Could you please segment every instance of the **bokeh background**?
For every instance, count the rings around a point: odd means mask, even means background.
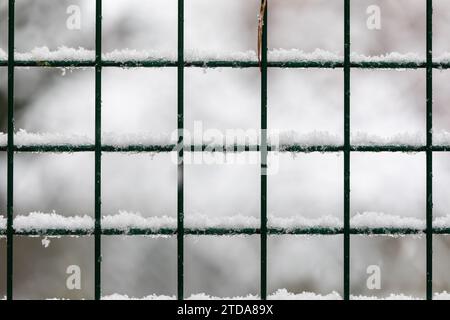
[[[92,69],[72,69],[18,68],[16,72],[15,91],[16,128],[36,132],[94,135],[94,73]],[[94,155],[90,153],[70,154],[16,154],[15,159],[14,202],[16,215],[34,211],[55,212],[64,215],[94,215]],[[351,130],[386,136],[407,132],[425,137],[425,69],[413,70],[351,70]],[[94,243],[92,238],[53,238],[46,249],[41,243],[42,238],[15,237],[14,286],[16,298],[93,298]],[[117,133],[172,132],[176,127],[176,68],[125,69],[105,68],[103,72],[103,130]],[[317,130],[343,135],[343,70],[269,69],[268,74],[268,127],[305,133]],[[364,153],[351,155],[351,213],[374,211],[425,219],[425,154]],[[343,156],[339,153],[279,154],[279,172],[268,179],[268,210],[271,215],[317,217],[324,215],[343,216]],[[102,160],[102,214],[116,214],[120,210],[139,212],[144,216],[176,215],[176,167],[169,154],[105,154]],[[194,121],[202,121],[204,129],[258,128],[260,114],[259,97],[259,71],[255,69],[192,69],[185,70],[185,127],[192,130]],[[394,238],[351,236],[351,294],[385,296],[391,293],[403,293],[421,298],[425,297],[425,238],[416,236]],[[202,292],[221,297],[254,294],[259,292],[259,237],[189,237],[185,245],[185,295]],[[119,293],[137,297],[153,294],[176,295],[176,238],[160,238],[104,236],[103,241],[102,283],[104,295]],[[269,293],[281,288],[297,293],[308,291],[324,294],[334,291],[343,294],[342,236],[270,236],[268,242],[268,277]],[[357,0],[351,4],[351,33],[352,51],[368,55],[376,55],[392,52],[413,52],[425,57],[425,0]],[[16,51],[23,52],[42,45],[54,49],[60,46],[94,48],[95,2],[90,0],[16,0]],[[243,215],[259,217],[259,164],[196,165],[185,167],[185,214],[202,213],[212,216]],[[118,49],[158,50],[176,54],[177,44],[177,0],[103,0],[103,51]],[[269,48],[296,48],[308,52],[318,48],[343,54],[343,0],[269,0],[268,39]],[[185,0],[185,50],[204,50],[218,53],[256,50],[258,0]],[[450,70],[434,70],[434,129],[450,131]],[[450,155],[436,153],[434,157],[434,216],[449,215]],[[450,240],[448,236],[434,236],[434,292],[450,290]],[[450,1],[434,0],[434,56],[450,51]],[[7,132],[7,69],[0,66],[0,131]],[[66,267],[74,264],[82,268],[82,290],[66,289]],[[6,215],[6,152],[0,154],[0,215]],[[380,291],[366,288],[367,265],[380,265],[382,278]],[[82,17],[81,30],[68,30],[66,8],[74,4],[80,6]],[[0,0],[0,48],[7,50],[7,0]],[[368,5],[378,5],[381,10],[381,30],[369,30],[366,25]],[[6,239],[0,237],[0,297],[6,292]]]

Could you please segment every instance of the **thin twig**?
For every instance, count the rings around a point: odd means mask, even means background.
[[[260,10],[258,17],[258,29],[257,50],[257,54],[258,62],[260,70],[261,72],[262,66],[262,61],[261,63],[262,57],[262,39],[263,33],[264,17],[266,8],[267,0],[263,0],[261,3]]]

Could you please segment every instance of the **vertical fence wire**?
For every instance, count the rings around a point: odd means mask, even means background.
[[[343,280],[344,288],[344,299],[347,300],[350,298],[350,0],[344,0],[344,248],[343,252],[344,276]]]
[[[426,5],[426,131],[426,202],[426,296],[427,300],[432,300],[432,274],[433,262],[432,264],[433,252],[432,244],[433,238],[432,222],[433,216],[433,208],[432,187],[433,179],[432,160],[433,156],[432,145],[432,105],[433,107],[432,80],[433,73],[432,58],[432,0],[427,0]]]
[[[267,0],[263,14],[263,21],[261,49],[261,149],[261,171],[260,210],[261,236],[260,241],[261,255],[260,259],[261,267],[260,293],[262,301],[267,298],[267,156],[268,152],[267,147],[267,14],[268,2]],[[262,4],[265,0],[261,0]]]
[[[178,45],[177,82],[177,110],[178,147],[177,186],[177,285],[178,299],[183,301],[184,295],[184,150],[183,146],[184,142],[183,136],[184,124],[184,0],[178,0]]]
[[[102,154],[101,147],[101,116],[102,112],[101,108],[102,100],[102,95],[101,91],[102,87],[102,68],[101,64],[102,42],[102,0],[96,0],[96,12],[95,31],[96,35],[95,42],[95,231],[94,229],[95,245],[94,255],[95,257],[94,275],[95,287],[95,300],[101,300],[101,262],[102,258],[101,251],[101,158]]]
[[[14,20],[15,14],[15,0],[9,0],[8,5],[8,126],[7,163],[7,299],[12,301],[13,297],[13,232],[13,196],[14,154],[14,132],[15,128],[14,123],[14,47],[14,32],[15,24]]]

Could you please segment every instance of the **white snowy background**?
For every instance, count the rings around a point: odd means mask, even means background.
[[[16,69],[16,130],[94,136],[94,73],[92,69],[65,70],[38,68]],[[425,140],[425,69],[412,70],[351,70],[351,130],[387,137],[405,133]],[[14,215],[25,215],[33,211],[54,212],[65,216],[94,214],[94,155],[90,153],[58,154],[19,154],[15,155]],[[103,73],[103,130],[118,133],[171,133],[177,126],[176,68],[152,68],[132,69],[104,68]],[[339,69],[269,69],[268,74],[268,126],[272,128],[302,132],[323,131],[343,136],[343,71]],[[15,237],[14,246],[14,282],[16,298],[93,298],[93,238],[53,238],[46,249],[41,243],[42,238]],[[351,159],[351,215],[369,211],[425,219],[425,154],[354,153]],[[343,155],[336,153],[283,154],[279,154],[279,173],[268,177],[268,210],[271,215],[282,217],[300,215],[311,218],[329,215],[343,219]],[[104,153],[102,163],[102,210],[104,215],[117,214],[121,210],[140,213],[145,217],[166,215],[176,217],[176,167],[169,154],[134,154]],[[255,69],[194,69],[185,70],[185,126],[191,130],[195,121],[202,121],[204,129],[259,128],[259,71]],[[425,292],[425,237],[409,236],[399,238],[351,236],[351,294],[384,296],[402,293],[423,299]],[[185,278],[186,296],[203,292],[217,297],[259,294],[259,237],[202,237],[186,237],[185,252]],[[159,238],[104,236],[103,241],[102,285],[104,295],[118,293],[136,297],[176,294],[176,238]],[[268,244],[268,284],[270,294],[283,287],[294,294],[306,291],[325,294],[335,291],[342,295],[343,271],[343,236],[272,236]],[[351,19],[352,51],[367,55],[378,55],[391,52],[412,53],[425,57],[425,0],[359,0],[352,3]],[[23,53],[44,45],[53,50],[61,46],[94,49],[95,2],[90,0],[16,0],[16,50]],[[187,216],[200,213],[213,217],[237,215],[259,217],[259,164],[201,165],[185,167],[185,208]],[[156,50],[174,55],[177,49],[177,0],[103,0],[103,52],[119,49]],[[318,48],[343,55],[343,0],[269,0],[268,40],[270,49],[300,49],[309,53]],[[185,51],[201,50],[218,54],[256,49],[258,0],[185,0]],[[434,129],[450,131],[450,71],[434,70]],[[434,154],[434,216],[449,215],[450,155]],[[434,236],[434,292],[450,291],[450,239],[446,236]],[[445,0],[434,0],[434,56],[450,51],[450,3]],[[6,132],[7,69],[0,66],[0,131]],[[82,8],[82,28],[77,32],[66,28],[66,8],[73,3]],[[82,289],[71,291],[66,288],[66,267],[75,264],[82,269]],[[0,215],[6,215],[6,155],[4,151],[0,156]],[[366,8],[373,3],[381,7],[382,30],[368,30]],[[382,285],[380,290],[368,290],[366,267],[373,264],[381,266]],[[0,48],[7,50],[7,0],[0,0]],[[6,292],[6,242],[3,237],[0,241],[0,297]]]

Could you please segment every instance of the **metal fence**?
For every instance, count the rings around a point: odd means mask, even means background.
[[[450,146],[437,146],[432,144],[432,80],[433,68],[450,69],[450,63],[432,63],[432,0],[426,0],[426,61],[422,63],[411,61],[398,62],[350,61],[350,0],[344,0],[344,62],[330,61],[326,62],[304,61],[270,62],[267,58],[267,15],[269,4],[264,12],[262,36],[262,53],[260,82],[261,94],[260,101],[261,113],[260,126],[263,132],[258,150],[261,155],[260,196],[260,228],[255,229],[223,228],[212,228],[204,230],[190,229],[184,227],[184,169],[183,156],[185,151],[198,151],[195,146],[183,144],[184,110],[184,68],[189,67],[213,68],[217,67],[242,68],[259,68],[258,61],[184,61],[184,0],[178,0],[178,61],[163,60],[127,61],[106,61],[102,59],[102,0],[96,0],[95,61],[19,61],[14,59],[14,24],[15,0],[9,0],[8,25],[8,61],[0,61],[0,66],[7,66],[8,74],[8,142],[6,147],[0,147],[0,151],[7,151],[7,299],[13,299],[13,239],[15,235],[27,236],[32,235],[93,235],[95,239],[95,299],[101,299],[101,235],[118,235],[126,233],[120,230],[106,230],[101,228],[101,162],[102,152],[170,152],[177,149],[175,145],[166,146],[154,145],[132,145],[121,147],[102,145],[101,138],[101,98],[102,68],[107,67],[176,67],[178,77],[177,96],[179,138],[177,144],[183,146],[177,150],[178,154],[177,229],[166,228],[157,230],[143,229],[131,229],[125,234],[134,235],[172,235],[177,237],[177,293],[178,299],[184,299],[184,239],[186,235],[213,235],[260,234],[260,299],[267,299],[267,236],[273,234],[343,234],[343,299],[350,299],[350,239],[352,234],[411,234],[426,233],[426,299],[432,299],[432,234],[450,234],[450,229],[432,229],[432,164],[433,152],[450,151]],[[342,68],[344,73],[344,144],[340,146],[317,145],[313,146],[289,145],[283,150],[293,152],[342,152],[344,156],[344,227],[337,229],[319,227],[283,230],[267,227],[267,175],[265,174],[268,152],[273,151],[267,142],[267,96],[267,68]],[[14,156],[15,152],[95,152],[95,227],[93,231],[48,230],[44,232],[22,231],[13,230],[13,190]],[[25,145],[18,146],[14,144],[14,73],[16,67],[95,67],[95,143],[91,145]],[[352,146],[350,139],[350,76],[352,68],[411,69],[421,68],[426,70],[426,145],[420,146],[404,145]],[[358,229],[350,227],[350,160],[352,152],[426,152],[426,228],[422,230],[403,228],[370,228]],[[238,146],[227,151],[236,151]],[[243,148],[248,151],[253,148]]]

